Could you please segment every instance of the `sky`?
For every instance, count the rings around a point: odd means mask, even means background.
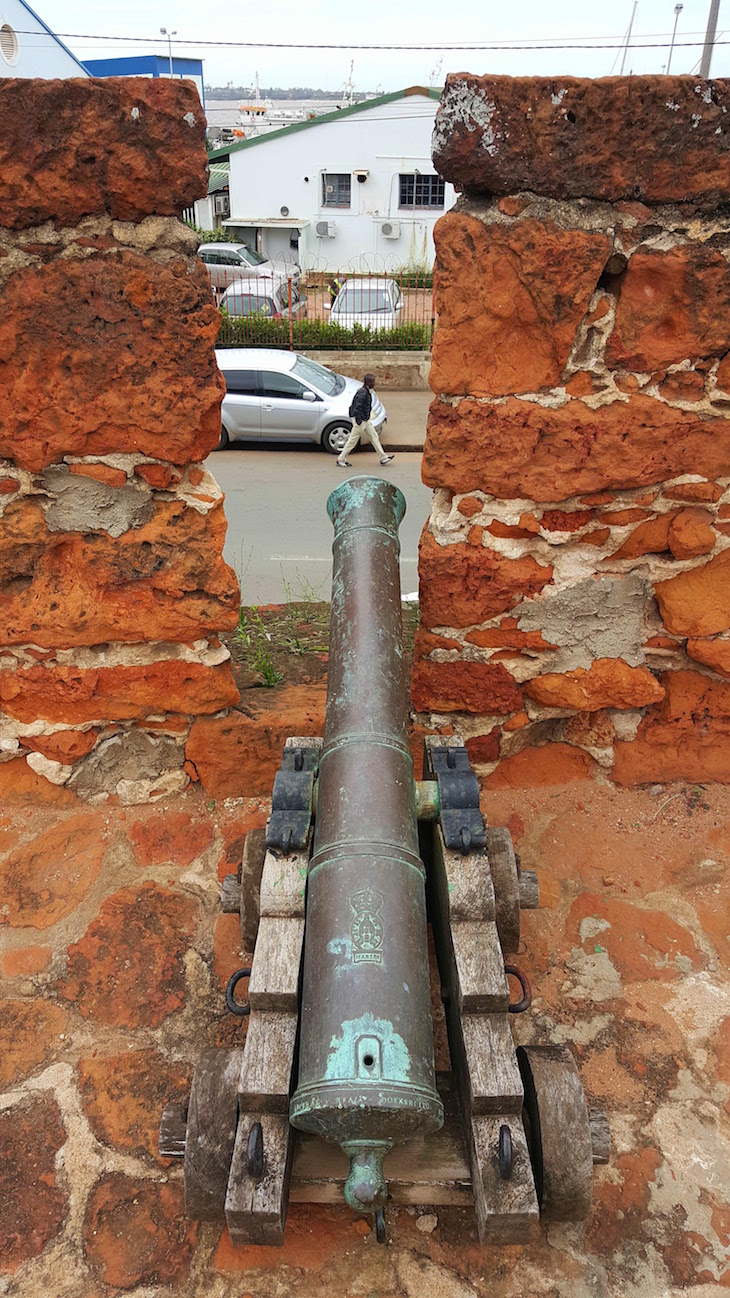
[[[167,51],[167,40],[160,36],[160,26],[177,31],[172,52],[204,58],[204,78],[207,85],[248,85],[258,71],[262,85],[311,86],[335,91],[346,83],[353,59],[355,90],[385,92],[414,84],[441,84],[447,71],[533,75],[605,76],[620,70],[622,51],[614,49],[482,50],[407,50],[403,44],[487,43],[621,44],[628,28],[634,1],[546,0],[463,0],[453,9],[443,0],[368,0],[367,6],[342,0],[265,0],[262,4],[204,6],[196,0],[105,0],[30,0],[38,13],[80,58]],[[710,0],[685,0],[679,19],[671,73],[689,73],[697,71]],[[638,0],[632,40],[637,43],[670,42],[675,17],[673,0]],[[400,47],[394,51],[228,48],[204,46],[202,42],[283,41],[307,45],[390,44]],[[668,48],[629,50],[624,71],[660,74],[666,67]],[[715,47],[711,75],[730,76],[730,44]],[[730,41],[730,0],[721,0],[717,39]],[[699,45],[682,49],[681,41],[700,41]],[[78,39],[88,34],[100,39]]]

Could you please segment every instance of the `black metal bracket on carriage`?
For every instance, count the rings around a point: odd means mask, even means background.
[[[429,749],[433,776],[438,786],[439,819],[446,847],[467,856],[470,852],[483,850],[486,845],[486,831],[480,809],[478,780],[472,769],[466,746],[433,746]]]
[[[266,849],[287,853],[303,850],[307,843],[315,807],[315,784],[320,758],[320,747],[286,747],[283,753],[281,765],[274,778],[271,813],[266,830]]]

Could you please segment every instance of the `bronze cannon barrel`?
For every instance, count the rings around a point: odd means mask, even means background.
[[[392,1145],[436,1130],[443,1123],[443,1108],[436,1088],[429,984],[424,867],[420,859],[413,764],[407,741],[407,678],[403,653],[398,528],[406,509],[400,490],[377,477],[357,477],[344,482],[330,495],[327,507],[334,526],[332,598],[325,735],[320,764],[313,852],[308,871],[298,1085],[289,1107],[292,1125],[339,1143],[352,1161],[344,1195],[352,1208],[371,1212],[381,1207],[388,1193],[381,1162]]]

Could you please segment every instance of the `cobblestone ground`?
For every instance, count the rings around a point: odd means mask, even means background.
[[[543,909],[525,914],[522,963],[536,991],[534,1009],[517,1024],[524,1038],[573,1042],[587,1091],[609,1109],[614,1149],[611,1165],[596,1169],[593,1212],[586,1227],[550,1228],[532,1247],[481,1250],[467,1209],[390,1210],[388,1247],[378,1247],[367,1224],[344,1209],[292,1205],[284,1248],[234,1248],[221,1228],[186,1221],[180,1169],[156,1155],[156,1133],[162,1104],[185,1095],[196,1054],[207,1045],[233,1043],[242,1029],[223,1010],[222,985],[242,960],[236,918],[219,914],[218,879],[237,865],[246,829],[265,821],[265,800],[206,801],[199,787],[168,804],[131,810],[83,807],[65,791],[45,786],[50,805],[29,787],[16,806],[6,791],[0,812],[1,939],[0,1064],[0,1292],[11,1298],[104,1298],[124,1292],[139,1298],[381,1298],[565,1298],[703,1296],[730,1285],[730,1136],[730,985],[727,974],[730,837],[730,789],[677,786],[632,792],[581,782],[557,788],[490,791],[485,804],[492,823],[510,824],[525,865],[540,871]]]

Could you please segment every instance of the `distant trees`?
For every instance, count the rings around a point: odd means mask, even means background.
[[[274,87],[267,88],[261,87],[260,92],[261,97],[273,100],[297,100],[308,99],[336,101],[342,99],[342,90],[325,90],[309,87],[294,87],[290,88]],[[253,90],[251,86],[206,86],[205,91],[206,97],[210,99],[222,99],[245,98],[251,97]],[[368,97],[369,92],[357,92],[354,97],[356,101],[360,101]]]

